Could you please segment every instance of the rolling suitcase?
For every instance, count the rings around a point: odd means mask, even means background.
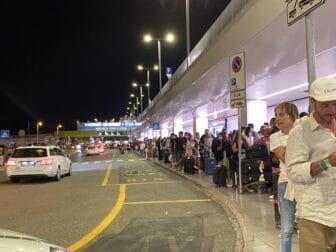
[[[195,163],[196,161],[196,165],[200,171],[201,170],[203,169],[201,157],[196,157]]]
[[[261,173],[258,171],[256,172],[255,172],[247,174],[242,174],[242,184],[247,184],[252,183],[260,180],[259,179]]]
[[[165,150],[164,151],[164,162],[166,163],[170,163],[169,159],[170,153],[171,152],[167,149]]]
[[[213,176],[213,180],[214,184],[216,184],[217,187],[221,187],[222,186],[226,187],[226,174],[227,168],[225,166],[221,165],[216,165]]]
[[[257,144],[249,147],[246,151],[246,158],[249,159],[262,159],[267,158],[269,157],[268,150],[266,146],[266,145],[261,144]]]
[[[247,159],[243,159],[242,162],[241,167],[242,165],[242,174],[249,174],[257,172],[259,172],[259,165],[258,161],[254,159],[250,159],[246,158]]]
[[[204,170],[205,174],[209,175],[213,175],[216,165],[216,160],[212,158],[205,158],[204,163]]]
[[[188,173],[191,174],[195,172],[194,165],[195,165],[195,161],[193,157],[187,157],[183,160],[184,172],[184,173]]]

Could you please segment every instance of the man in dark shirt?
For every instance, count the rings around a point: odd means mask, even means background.
[[[182,131],[181,130],[178,134],[178,136],[176,139],[175,149],[176,151],[176,159],[177,165],[176,169],[181,171],[182,169],[182,162],[184,157],[187,140],[184,136]]]

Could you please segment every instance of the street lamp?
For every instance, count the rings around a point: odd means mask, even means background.
[[[137,115],[137,117],[139,113],[138,112],[138,104],[139,106],[138,96],[135,96],[132,92],[130,95],[131,99],[132,98],[136,97],[136,107],[134,104],[135,110],[136,108]]]
[[[140,89],[140,102],[141,114],[143,111],[143,98],[144,96],[142,91],[142,87],[144,86],[148,87],[148,85],[140,85],[135,82],[133,82],[132,85],[134,87],[139,87]]]
[[[148,88],[148,105],[149,105],[151,101],[150,98],[150,70],[156,70],[156,72],[159,68],[158,65],[154,65],[152,68],[146,67],[145,67],[142,65],[138,65],[137,69],[141,71],[146,70],[147,72],[147,81],[146,85]]]
[[[159,76],[160,92],[162,88],[162,77],[161,56],[161,40],[164,40],[168,42],[173,42],[175,39],[174,34],[170,33],[168,33],[165,38],[151,38],[153,37],[149,34],[146,34],[144,37],[144,41],[148,43],[149,42],[154,41],[152,40],[157,40],[158,48],[158,53],[159,71]]]
[[[36,133],[37,131],[36,137],[36,141],[38,145],[39,139],[39,127],[43,126],[42,125],[42,123],[40,120],[36,125],[36,130],[37,128]]]
[[[59,135],[59,129],[62,128],[62,124],[58,124],[56,128],[57,136]]]

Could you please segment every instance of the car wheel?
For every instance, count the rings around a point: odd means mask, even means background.
[[[60,167],[58,167],[57,170],[57,172],[54,178],[55,181],[60,181],[61,177]]]
[[[72,166],[70,163],[68,173],[65,175],[71,176],[72,174]]]
[[[11,177],[10,179],[11,183],[18,183],[19,182],[19,178],[15,178]]]

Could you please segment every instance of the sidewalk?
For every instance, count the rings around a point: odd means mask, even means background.
[[[279,251],[279,239],[280,230],[275,228],[274,215],[274,209],[272,201],[268,198],[270,194],[246,193],[241,194],[230,187],[226,188],[217,188],[213,183],[211,175],[205,175],[203,172],[199,174],[188,175],[171,168],[171,165],[157,160],[151,160],[155,163],[167,169],[172,172],[184,177],[202,187],[202,191],[210,195],[214,198],[234,215],[238,222],[243,235],[245,246],[245,251],[268,252]],[[293,235],[292,247],[292,251],[295,252],[299,251],[297,234]]]

